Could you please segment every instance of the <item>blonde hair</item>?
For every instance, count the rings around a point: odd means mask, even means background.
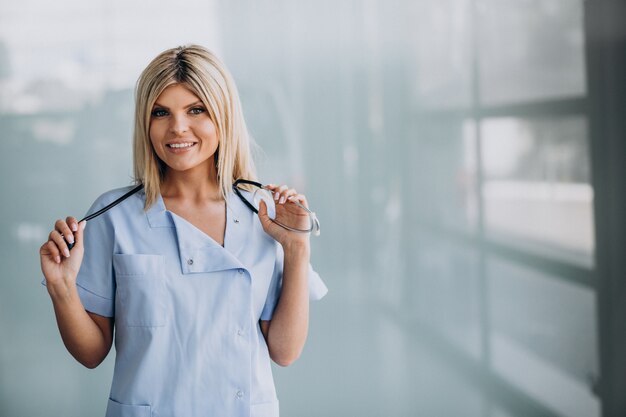
[[[224,65],[215,55],[205,48],[197,45],[187,45],[166,50],[153,59],[140,75],[135,90],[135,108],[134,147],[133,158],[135,183],[143,183],[146,197],[145,206],[146,210],[152,206],[160,193],[160,187],[166,167],[154,151],[149,134],[151,114],[153,105],[164,89],[173,84],[182,84],[196,94],[206,107],[210,118],[216,127],[219,142],[216,159],[217,174],[221,195],[226,199],[233,181],[239,178],[256,179],[255,169],[250,150],[250,139],[245,122],[237,89],[232,77]]]

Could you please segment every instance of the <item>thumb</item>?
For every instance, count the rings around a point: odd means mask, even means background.
[[[259,204],[258,215],[261,217],[267,217],[267,207],[265,201],[262,199],[261,198]]]
[[[75,241],[75,245],[78,249],[82,251],[84,247],[83,248],[84,238],[84,231],[87,222],[84,220],[78,224],[78,230],[74,233]]]
[[[258,215],[262,225],[266,225],[271,222],[270,221],[267,211],[267,206],[264,200],[260,198],[258,213]]]

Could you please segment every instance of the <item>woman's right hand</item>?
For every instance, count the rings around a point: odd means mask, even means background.
[[[43,244],[40,249],[40,254],[41,268],[46,280],[46,284],[49,291],[53,288],[63,288],[68,289],[75,284],[76,278],[81,265],[84,251],[83,240],[83,232],[86,224],[85,220],[79,224],[74,217],[67,217],[66,221],[61,220],[57,220],[52,231],[49,235],[48,241]],[[76,243],[70,251],[65,240]]]

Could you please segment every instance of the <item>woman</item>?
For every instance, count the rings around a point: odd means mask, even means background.
[[[222,63],[212,53],[197,45],[169,49],[155,58],[142,73],[137,84],[134,141],[134,166],[136,182],[143,184],[143,189],[87,225],[71,217],[58,221],[40,251],[42,269],[64,343],[71,354],[82,364],[92,369],[100,364],[111,348],[115,326],[116,362],[106,416],[278,416],[278,408],[269,359],[286,367],[300,355],[308,330],[309,299],[321,299],[328,290],[309,264],[309,235],[288,230],[270,219],[265,202],[259,204],[257,217],[231,190],[236,178],[254,179],[254,168],[250,153],[248,137],[235,84]],[[306,205],[306,198],[287,186],[266,186],[275,198],[275,216],[302,228],[308,217],[294,202]],[[104,193],[89,210],[97,211],[130,190],[126,188]]]

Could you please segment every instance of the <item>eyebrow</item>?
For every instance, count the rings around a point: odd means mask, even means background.
[[[201,101],[197,101],[184,107],[186,109],[190,108],[194,106],[200,105],[204,106],[204,105]],[[170,109],[168,107],[155,102],[153,108],[155,107],[159,107],[165,109]]]

